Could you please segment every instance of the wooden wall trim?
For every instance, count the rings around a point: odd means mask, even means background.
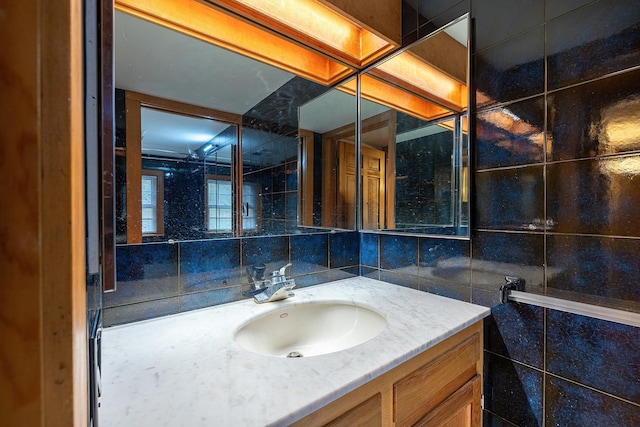
[[[0,195],[3,205],[0,215],[0,282],[0,335],[2,342],[0,349],[0,409],[3,424],[14,426],[37,426],[42,424],[42,376],[41,297],[41,278],[39,209],[40,141],[38,133],[38,0],[26,0],[2,3],[3,20],[0,29],[0,65],[2,69],[0,115]],[[24,31],[27,27],[34,31]]]
[[[126,132],[126,181],[127,195],[126,199],[127,221],[127,243],[142,243],[141,178],[142,173],[141,144],[142,131],[141,128],[141,118],[140,101],[127,93],[125,102]]]
[[[84,183],[81,0],[25,0],[2,4],[3,23],[0,27],[2,78],[0,82],[3,100],[0,104],[0,195],[5,202],[0,227],[0,332],[3,342],[0,349],[0,410],[3,425],[36,426],[84,426],[87,422],[87,377],[86,294],[84,231]]]
[[[82,0],[51,1],[40,1],[40,15],[41,35],[40,43],[41,83],[40,113],[41,163],[40,202],[42,279],[43,403],[44,425],[84,426],[87,422],[87,354],[84,174],[83,58],[82,23],[83,19]]]

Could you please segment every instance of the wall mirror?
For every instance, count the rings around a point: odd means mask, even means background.
[[[356,225],[356,181],[355,177],[356,125],[355,105],[356,79],[354,78],[325,93],[303,105],[299,108],[300,161],[300,177],[301,185],[299,210],[300,214],[299,221],[301,227],[325,227],[347,229],[353,229]]]
[[[361,108],[360,113],[361,127],[360,148],[362,229],[366,230],[454,236],[469,238],[468,123],[468,70],[469,66],[468,39],[468,16],[463,16],[362,73],[360,77]]]
[[[313,186],[313,174],[302,175],[302,171],[309,152],[300,147],[311,147],[318,172],[323,169],[321,142],[315,149],[305,136],[313,133],[326,134],[327,127],[353,125],[356,117],[355,83],[349,83],[350,88],[340,90],[312,81],[127,13],[115,11],[116,159],[116,214],[117,244],[302,233],[327,228],[355,229],[355,219],[299,221],[304,204],[300,195],[300,184]],[[344,111],[328,106],[305,118],[304,126],[299,126],[299,107],[324,95],[338,92],[347,98],[339,100],[351,104]],[[299,129],[307,129],[308,133],[299,133]]]

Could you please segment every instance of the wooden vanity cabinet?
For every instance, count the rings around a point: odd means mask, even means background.
[[[407,361],[293,424],[295,426],[349,426],[395,426],[399,427],[414,426],[481,427],[482,363],[482,322],[480,321]]]

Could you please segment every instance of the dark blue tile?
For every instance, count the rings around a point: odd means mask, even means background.
[[[242,263],[244,267],[251,266],[258,264],[265,264],[265,268],[267,278],[271,272],[284,266],[290,261],[289,246],[289,237],[285,236],[278,236],[276,237],[266,237],[246,238],[242,239]],[[286,275],[290,275],[289,270]]]
[[[418,0],[416,5],[419,16],[419,25],[422,25],[426,22],[430,22],[446,13],[452,9],[457,10],[462,6],[463,7],[462,12],[454,16],[454,19],[468,12],[469,12],[469,0]],[[451,22],[451,19],[445,23]]]
[[[471,300],[470,302],[490,308],[494,307],[501,304],[501,293],[497,290],[487,290],[480,288],[472,287],[471,294]]]
[[[116,249],[116,260],[117,282],[123,282],[137,280],[150,280],[163,278],[177,275],[177,246],[172,244],[138,244],[134,245],[118,246]]]
[[[329,250],[328,241],[328,234],[310,234],[308,235],[298,235],[290,236],[291,254],[291,274],[294,275],[306,274],[326,270],[328,269],[328,254]]]
[[[292,220],[295,224],[297,221],[297,210],[298,206],[297,205],[298,201],[297,196],[297,192],[290,192],[285,194],[286,206],[285,216],[287,220]]]
[[[179,291],[177,245],[167,244],[135,244],[137,245],[116,246],[116,263],[117,291],[103,294],[103,302],[105,307],[127,304],[131,303],[168,297],[177,295]]]
[[[544,338],[543,334],[544,312],[542,308],[529,305],[509,302],[492,308],[492,315],[485,319],[485,349],[525,364],[541,369],[543,368],[544,352]]]
[[[505,282],[505,276],[512,276],[519,277],[525,280],[525,291],[541,293],[544,282],[544,236],[540,234],[520,233],[509,233],[477,232],[472,238],[472,248],[473,258],[471,263],[472,271],[472,280],[474,287],[478,287],[498,293],[499,289]]]
[[[380,270],[380,278],[379,280],[401,286],[414,289],[418,289],[418,284],[419,280],[417,276],[396,273],[388,271]]]
[[[507,421],[502,418],[485,410],[483,412],[483,426],[486,427],[518,427],[518,426]]]
[[[479,170],[500,167],[540,163],[544,160],[544,97],[537,97],[497,108],[483,111],[477,114],[476,127],[476,162]]]
[[[431,238],[420,238],[418,243],[419,245],[419,275],[426,279],[435,279],[439,281],[451,282],[461,284],[470,285],[471,264],[470,263],[470,242],[463,240]]]
[[[463,285],[455,283],[449,283],[441,281],[421,279],[418,285],[419,290],[461,301],[470,302],[471,294],[471,285]]]
[[[547,368],[549,372],[640,404],[640,332],[640,328],[557,311],[549,309],[547,324]]]
[[[478,108],[539,94],[544,91],[544,30],[540,27],[478,53],[474,55],[475,66],[476,104]]]
[[[360,233],[360,250],[361,264],[374,267],[378,267],[379,249],[379,235],[371,233]]]
[[[640,138],[638,134],[638,125],[635,119],[640,108],[640,70],[621,74],[552,93],[547,97],[549,142],[548,161],[567,160],[628,152],[640,150]]]
[[[545,397],[546,405],[546,424],[550,426],[579,426],[583,427],[624,426],[640,426],[640,407],[579,385],[553,376],[547,376]]]
[[[623,157],[608,157],[591,160],[574,161],[547,165],[547,207],[548,223],[554,224],[554,231],[565,233],[598,234],[640,237],[640,217],[637,213],[637,208],[640,204],[640,186],[637,179],[640,168],[640,154]]]
[[[285,193],[274,193],[272,196],[272,218],[277,219],[284,219],[286,214],[285,197]]]
[[[480,172],[475,174],[475,220],[474,227],[478,229],[544,231],[544,183],[542,166],[528,166],[528,167]]]
[[[512,423],[522,426],[541,426],[543,416],[542,412],[543,378],[542,372],[517,363],[503,357],[485,352],[484,386],[485,408],[489,411]]]
[[[216,240],[185,242],[180,243],[180,263],[181,285],[183,292],[192,292],[240,284],[241,271],[240,260],[240,239],[225,239],[223,240]]]
[[[389,270],[397,270],[408,271],[414,266],[413,273],[417,274],[418,256],[418,238],[410,236],[390,235],[380,235],[380,267]]]
[[[329,270],[326,271],[298,276],[295,277],[296,289],[298,289],[316,285],[329,282],[331,280],[329,276]]]
[[[402,0],[402,33],[403,39],[408,35],[413,32],[417,33],[418,21],[418,16],[417,12],[418,8],[418,0]],[[404,42],[403,40],[403,45],[407,45]]]
[[[286,191],[297,191],[298,187],[297,162],[287,164],[285,174],[286,172]]]
[[[637,256],[640,252],[640,239],[624,239],[605,237],[558,235],[548,235],[547,240],[547,257],[548,269],[547,286],[551,288],[599,297],[609,298],[625,304],[640,303],[640,287],[637,283],[640,273],[640,261]]]
[[[548,88],[552,90],[583,81],[600,77],[607,74],[640,65],[640,2],[624,0],[601,0],[550,21],[547,25]]]
[[[418,38],[424,37],[434,32],[442,29],[442,27],[450,23],[456,19],[470,12],[470,0],[446,0],[432,1],[421,1],[418,26]]]
[[[179,297],[171,297],[162,299],[143,302],[107,308],[103,309],[103,323],[105,327],[145,320],[159,317],[177,313],[179,312]]]
[[[560,1],[556,0],[546,0],[545,5],[545,19],[549,21],[557,17],[587,4],[595,0],[564,0]]]
[[[359,266],[351,266],[353,267],[348,267],[337,269],[332,269],[327,271],[327,281],[332,281],[352,278],[360,276],[360,270]]]
[[[180,296],[180,311],[182,312],[233,302],[242,299],[241,290],[241,286],[236,286],[234,287],[218,289],[202,292],[196,292]]]
[[[475,0],[472,5],[472,14],[476,21],[476,44],[478,51],[520,33],[531,29],[542,24],[544,20],[544,2],[539,0],[515,0],[511,1],[497,0],[487,0],[479,1]]]
[[[373,279],[379,280],[380,276],[379,274],[379,270],[376,268],[371,268],[363,266],[361,266],[360,269],[360,276],[361,276]]]
[[[338,232],[330,234],[330,268],[332,269],[350,266],[359,265],[359,233],[355,232]]]

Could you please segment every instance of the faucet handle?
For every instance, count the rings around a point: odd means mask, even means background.
[[[292,266],[292,264],[291,263],[287,263],[287,264],[279,269],[279,275],[284,276],[287,268]]]

